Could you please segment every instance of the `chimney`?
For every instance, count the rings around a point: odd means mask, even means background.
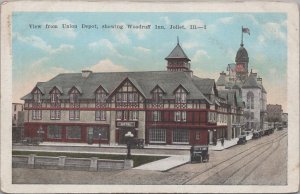
[[[226,73],[223,71],[219,74],[222,75],[226,76]]]
[[[82,70],[82,77],[86,78],[90,76],[89,75],[93,72],[90,70]]]
[[[258,83],[262,85],[262,78],[260,77],[258,77],[257,80]]]
[[[251,75],[255,77],[257,77],[257,73],[254,73],[251,68],[250,76]]]
[[[184,71],[188,76],[192,78],[193,76],[193,71],[191,70],[184,70]]]

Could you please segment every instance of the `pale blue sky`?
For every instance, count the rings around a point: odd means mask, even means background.
[[[13,14],[13,81],[14,101],[19,101],[20,97],[31,90],[37,81],[46,81],[57,74],[63,72],[79,72],[83,69],[91,69],[95,71],[133,71],[166,70],[166,63],[164,59],[176,45],[176,37],[179,36],[180,43],[191,60],[191,64],[195,74],[201,77],[208,77],[217,79],[219,72],[226,69],[227,64],[233,62],[241,40],[241,26],[248,27],[251,35],[244,34],[244,43],[250,58],[249,67],[260,73],[268,93],[268,102],[282,104],[286,111],[286,89],[287,39],[286,15],[282,13],[179,13],[29,13],[19,12]],[[167,30],[131,30],[127,29],[117,30],[101,29],[103,24],[125,24],[162,25],[166,26]],[[207,29],[189,30],[171,30],[167,28],[171,24],[196,24],[200,26],[206,23]],[[97,24],[100,28],[96,30],[82,29],[80,24]],[[69,24],[77,24],[77,29],[68,30],[60,28],[62,23]],[[44,24],[58,24],[60,29],[53,30],[45,29]],[[43,29],[30,29],[28,24],[43,24]]]

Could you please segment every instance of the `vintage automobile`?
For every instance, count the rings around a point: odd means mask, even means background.
[[[239,139],[237,143],[238,145],[245,144],[247,142],[246,137],[246,135],[241,135],[238,137]]]
[[[254,131],[253,134],[252,139],[257,139],[261,137],[261,136],[260,132],[256,131]]]
[[[190,149],[191,163],[196,163],[194,162],[198,163],[207,162],[209,161],[208,145],[192,145]]]
[[[272,128],[268,128],[270,129],[266,129],[264,132],[264,135],[269,135],[273,133],[274,131],[274,129]]]
[[[144,147],[144,139],[141,139],[136,138],[132,139],[131,144],[131,146],[134,150],[134,148],[143,149]]]

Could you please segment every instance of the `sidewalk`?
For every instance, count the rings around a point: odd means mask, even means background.
[[[163,159],[149,163],[139,166],[133,169],[143,170],[160,171],[166,171],[174,168],[187,163],[190,161],[190,155],[179,155],[177,156],[173,156]]]
[[[99,144],[76,143],[63,142],[44,142],[39,144],[39,146],[47,146],[56,147],[54,146],[61,147],[73,147],[92,148],[99,148]],[[182,151],[186,150],[190,150],[191,146],[192,145],[145,145],[144,149],[163,150],[178,150]],[[220,141],[217,142],[217,145],[209,145],[209,149],[212,150],[220,151],[224,149],[226,149],[233,146],[237,144],[238,138],[234,138],[234,139],[224,141],[224,145],[222,146]],[[108,144],[101,144],[100,147],[103,148],[119,148],[126,149],[126,145]],[[250,134],[245,138],[248,140],[252,139],[252,134]],[[22,146],[22,144],[16,144],[14,145],[18,145]]]
[[[236,138],[229,140],[225,140],[224,143],[223,147],[220,140],[219,142],[218,140],[217,145],[213,146],[215,145],[210,145],[209,148],[211,150],[220,151],[231,147],[237,145],[237,143],[239,139],[240,138]],[[252,134],[250,134],[246,136],[246,139],[247,141],[252,139]]]

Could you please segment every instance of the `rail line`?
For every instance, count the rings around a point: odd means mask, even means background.
[[[242,180],[239,181],[238,184],[242,183],[245,179],[249,177],[254,170],[258,168],[261,164],[262,163],[258,163],[253,167],[255,168],[251,168],[251,171],[245,175],[242,179]],[[273,149],[273,151],[269,153],[265,158],[264,156],[264,160],[268,159],[274,152],[275,150],[276,152],[279,148],[280,142],[281,142],[283,138],[281,138],[278,143],[275,149]]]
[[[241,170],[245,168],[251,163],[255,161],[255,159],[259,158],[261,156],[265,153],[271,150],[273,150],[273,147],[274,142],[280,142],[284,137],[284,136],[282,137],[278,140],[275,141],[273,140],[271,145],[265,150],[261,152],[257,155],[255,157],[251,157],[252,160],[250,160],[240,167],[233,171],[233,173],[232,173],[228,176],[226,176],[225,180],[220,183],[222,184],[226,183],[227,180],[232,177]],[[249,176],[253,171],[255,169],[261,164],[259,162],[256,166],[255,164],[255,168],[252,168],[251,171],[249,171],[246,175],[246,176],[248,175]],[[278,143],[275,149],[274,150],[277,150],[279,146],[279,143]],[[269,153],[267,156],[270,155]],[[243,181],[245,178],[244,176]],[[241,182],[240,180],[239,184]],[[271,151],[270,153],[272,153]],[[266,156],[265,158],[267,158]],[[239,162],[241,162],[240,160]],[[223,178],[224,180],[224,177]]]
[[[214,165],[207,169],[199,173],[198,173],[182,182],[182,184],[186,184],[192,180],[209,171],[216,167],[217,167],[229,161],[234,159],[243,154],[259,146],[264,146],[259,148],[259,149],[263,148],[269,144],[274,142],[275,140],[280,139],[281,139],[287,135],[287,133],[286,131],[280,134],[276,137],[274,138],[270,138],[272,139],[265,142],[259,143],[255,145],[250,147],[245,150],[234,155],[230,157],[215,165]],[[216,174],[221,171],[234,164],[236,161],[231,163],[214,174]],[[250,154],[254,152],[257,152],[257,149],[254,150],[249,152],[248,154]],[[202,182],[206,181],[210,176],[203,181]]]

